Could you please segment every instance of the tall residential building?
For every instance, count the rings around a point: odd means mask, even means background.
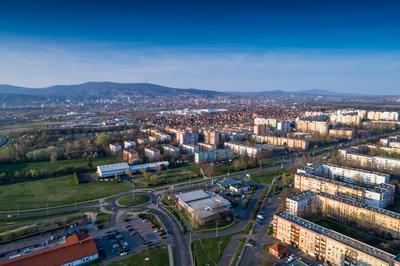
[[[152,162],[159,161],[160,159],[160,150],[155,148],[150,147],[146,147],[144,150],[145,156],[147,160]]]
[[[296,216],[290,214],[286,212],[280,212],[274,215],[273,222],[273,233],[274,237],[287,244],[297,248],[306,254],[329,265],[336,266],[341,266],[345,265],[350,266],[362,265],[391,266],[396,263],[396,256],[334,231],[318,225]]]
[[[302,172],[319,175],[330,178],[343,181],[347,183],[358,184],[374,185],[378,185],[384,183],[389,183],[390,179],[390,175],[388,174],[371,171],[355,168],[344,166],[332,164],[316,164],[318,165],[308,166],[301,169],[297,172]]]
[[[235,154],[242,156],[253,158],[259,158],[261,155],[262,148],[261,145],[251,146],[240,144],[235,143],[225,142],[224,147],[233,150]]]
[[[308,149],[309,145],[309,141],[305,139],[299,138],[286,137],[272,136],[265,136],[253,135],[253,137],[256,141],[258,143],[263,143],[270,144],[276,146],[281,146],[286,147],[292,149],[299,149],[304,150]]]
[[[219,132],[215,131],[207,130],[208,131],[204,131],[204,141],[205,143],[214,145],[218,147],[220,145],[220,141],[221,135]]]
[[[309,191],[303,191],[291,196],[286,199],[286,211],[291,214],[301,217],[309,216],[328,217],[332,219],[348,223],[355,224],[360,228],[374,231],[386,234],[390,233],[391,236],[395,238],[400,238],[400,214],[352,200],[339,196],[332,195],[324,193],[316,193]]]
[[[180,145],[187,144],[196,144],[197,140],[197,133],[193,132],[191,132],[184,130],[186,131],[178,131],[176,135],[177,139],[177,141]]]
[[[234,158],[234,154],[233,150],[229,149],[217,149],[215,150],[203,151],[195,153],[195,162],[196,164],[207,163],[213,162],[222,161]]]
[[[296,122],[296,129],[301,132],[316,133],[317,133],[323,136],[328,135],[329,125],[326,121],[319,121],[307,120],[297,119]]]
[[[394,200],[395,189],[394,185],[384,183],[371,187],[362,187],[358,185],[351,184],[325,177],[306,173],[300,169],[295,175],[295,188],[301,191],[308,190],[318,193],[325,193],[333,195],[341,196],[359,201],[375,207],[384,208],[392,204]]]
[[[177,147],[175,147],[171,145],[164,145],[163,148],[164,155],[171,156],[171,157],[175,157],[175,158],[180,156],[180,149]]]

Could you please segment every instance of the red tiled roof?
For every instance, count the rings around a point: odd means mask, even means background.
[[[0,265],[15,266],[55,266],[74,261],[74,260],[79,259],[93,255],[97,253],[97,249],[96,244],[93,238],[86,234],[81,233],[77,233],[70,236],[66,239],[65,243],[60,244],[56,244],[55,246],[40,251],[34,252],[12,259],[0,260]]]

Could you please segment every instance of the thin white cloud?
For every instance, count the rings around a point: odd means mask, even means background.
[[[294,90],[316,88],[348,92],[379,93],[398,93],[400,81],[400,52],[389,52],[367,51],[362,52],[315,50],[257,51],[233,50],[180,47],[167,48],[138,46],[126,44],[104,44],[82,43],[70,45],[33,42],[22,43],[1,42],[0,47],[0,83],[36,87],[40,87],[58,84],[71,84],[89,81],[142,82],[146,81],[176,87],[191,87],[222,90],[266,90],[279,89]]]

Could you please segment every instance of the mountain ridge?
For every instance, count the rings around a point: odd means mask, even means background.
[[[85,92],[85,97],[114,96],[126,93],[137,93],[146,96],[161,96],[175,94],[185,94],[200,95],[209,97],[226,95],[227,96],[282,96],[286,95],[307,96],[357,96],[358,94],[335,92],[319,89],[312,89],[296,91],[275,90],[255,91],[241,91],[237,92],[231,91],[222,92],[222,91],[202,89],[190,88],[177,88],[149,83],[121,83],[105,81],[101,82],[94,82],[92,81],[78,84],[66,85],[56,85],[39,88],[34,88],[26,87],[4,84],[0,84],[0,93],[9,94],[31,95],[42,96],[78,96]]]

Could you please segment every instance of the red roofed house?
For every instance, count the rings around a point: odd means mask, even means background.
[[[0,259],[0,265],[15,266],[57,266],[61,265],[66,266],[72,266],[86,264],[98,259],[98,252],[96,244],[93,238],[86,234],[82,233],[77,233],[66,238],[65,242],[56,244],[54,246],[22,255],[11,259]]]
[[[268,249],[269,253],[278,258],[283,257],[281,256],[286,256],[288,251],[287,252],[287,247],[277,242],[268,247],[270,248]]]

